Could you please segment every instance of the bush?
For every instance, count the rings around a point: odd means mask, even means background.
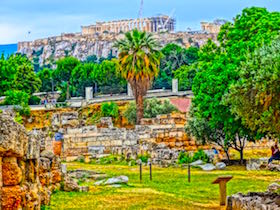
[[[192,163],[193,162],[197,160],[201,160],[205,162],[209,162],[209,158],[205,152],[201,149],[200,149],[195,153],[194,154],[192,159]]]
[[[101,116],[103,117],[107,117],[118,118],[119,114],[119,109],[118,105],[114,102],[109,102],[107,103],[102,103],[101,106]]]
[[[148,163],[148,159],[150,158],[150,155],[146,154],[142,155],[138,155],[138,157],[136,157],[142,161],[142,163]]]
[[[191,163],[192,162],[192,158],[189,154],[189,153],[184,152],[180,152],[178,158],[178,163],[180,164]]]
[[[197,152],[196,151],[192,157],[189,153],[185,152],[180,152],[178,158],[178,163],[180,164],[191,163],[198,160],[202,160],[202,161],[207,163],[208,161],[209,163],[209,158],[205,152],[202,150],[200,148]]]
[[[155,98],[147,100],[144,100],[144,118],[153,118],[157,116],[157,115],[168,114],[172,113],[173,111],[177,111],[177,109],[167,100],[162,101]],[[125,118],[127,119],[129,123],[134,124],[136,123],[136,106],[135,102],[131,102],[128,106],[124,113]]]
[[[35,96],[31,96],[29,99],[28,104],[31,105],[39,105],[41,101],[41,99],[39,97]]]
[[[23,91],[14,90],[10,90],[5,92],[6,97],[4,103],[6,105],[14,105],[27,106],[29,101],[30,95]]]

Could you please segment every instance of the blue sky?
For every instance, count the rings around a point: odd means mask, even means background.
[[[109,20],[128,18],[137,18],[140,5],[140,0],[0,0],[0,44],[15,43],[19,41],[31,40],[51,36],[58,35],[64,32],[76,32],[80,31],[80,26],[92,24],[96,21]],[[165,14],[169,15],[175,9],[174,17],[177,21],[176,30],[185,30],[189,27],[193,29],[199,29],[201,21],[211,21],[217,18],[222,18],[230,20],[239,13],[246,7],[255,6],[265,7],[271,11],[280,11],[280,0],[144,0],[144,5],[143,16],[153,16],[159,14]],[[28,31],[32,32],[29,35]]]

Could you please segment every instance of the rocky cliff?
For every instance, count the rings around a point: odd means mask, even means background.
[[[116,40],[121,38],[125,35],[123,34],[105,33],[101,34],[89,35],[83,35],[80,33],[75,33],[71,34],[61,34],[60,36],[45,38],[47,39],[41,39],[29,42],[18,42],[18,52],[26,55],[35,62],[41,65],[52,64],[58,59],[66,55],[70,55],[75,57],[81,60],[85,60],[88,56],[92,55],[96,55],[98,57],[107,57],[111,52],[115,57],[117,54],[117,49],[113,49],[113,45]],[[169,43],[176,43],[182,46],[188,47],[191,46],[200,46],[206,43],[208,39],[216,40],[217,34],[197,33],[180,32],[176,33],[154,33],[155,37],[159,42],[163,46]]]

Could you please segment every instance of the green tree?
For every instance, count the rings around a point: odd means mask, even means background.
[[[178,69],[182,66],[190,65],[191,64],[195,62],[198,58],[198,48],[194,47],[186,48],[181,47],[178,45],[171,43],[165,46],[165,47],[161,49],[161,51],[163,55],[161,59],[159,76],[158,76],[154,82],[153,87],[156,88],[163,88],[161,87],[169,88],[171,87],[171,83],[173,76],[173,71]]]
[[[57,66],[56,70],[54,72],[54,79],[60,82],[61,86],[63,86],[63,83],[66,83],[66,99],[70,99],[70,81],[72,73],[72,72],[80,63],[81,62],[77,59],[73,57],[66,57],[61,59],[60,59],[56,62]]]
[[[280,136],[280,87],[279,85],[280,81],[280,39],[279,37],[271,43],[273,44],[263,46],[252,53],[248,54],[245,61],[239,66],[240,78],[238,82],[231,86],[229,95],[227,97],[227,102],[231,104],[232,112],[238,115],[247,126],[252,130],[257,132],[260,136],[267,135],[279,138]]]
[[[122,76],[128,81],[131,87],[136,101],[137,107],[137,124],[139,124],[144,112],[143,101],[143,97],[145,96],[155,77],[158,75],[160,62],[161,53],[157,49],[158,45],[152,35],[145,32],[141,32],[137,30],[134,30],[125,34],[125,38],[120,40],[116,42],[115,47],[119,48],[119,55],[118,66]]]
[[[196,64],[193,64],[189,66],[188,65],[184,65],[182,66],[178,69],[172,72],[174,73],[174,77],[178,79],[179,83],[179,89],[182,90],[191,90],[194,78],[196,74],[197,70]]]
[[[27,86],[28,90],[36,90],[38,81],[36,75],[34,76],[32,72],[32,65],[31,63],[26,56],[21,56],[23,55],[15,54],[17,55],[12,55],[7,58],[6,58],[2,55],[0,59],[0,96],[4,96],[6,91],[14,89],[18,87],[24,86],[24,83],[31,83],[32,86],[28,87]],[[27,73],[27,76],[23,75],[19,75],[22,73]],[[34,84],[31,80],[35,79]],[[19,74],[18,71],[22,71]],[[18,78],[18,77],[22,77],[23,78]],[[27,70],[27,72],[24,71]],[[27,81],[24,80],[27,79]],[[26,67],[21,67],[24,66]],[[28,91],[31,92],[33,91]]]
[[[42,84],[40,90],[42,92],[48,92],[52,91],[52,86],[54,85],[53,76],[52,78],[53,70],[48,68],[45,68],[41,70],[37,73],[37,75],[40,79],[42,82]]]
[[[27,64],[26,63],[19,66],[18,65],[17,71],[14,77],[14,89],[23,91],[29,94],[33,94],[34,92],[39,91],[40,85],[41,87],[41,82],[40,78],[38,78],[34,71],[34,69],[33,65]]]
[[[246,60],[246,56],[248,52],[252,52],[266,43],[270,43],[273,37],[279,33],[280,24],[279,13],[274,12],[270,13],[265,8],[259,8],[253,7],[244,9],[241,15],[237,15],[233,23],[227,23],[222,27],[218,36],[219,46],[210,41],[203,47],[199,53],[198,70],[194,80],[192,89],[195,96],[193,101],[193,105],[198,113],[203,119],[206,119],[211,129],[222,131],[225,137],[225,143],[229,145],[240,152],[240,158],[243,159],[243,150],[246,140],[250,140],[258,134],[252,132],[230,110],[231,104],[225,104],[223,100],[228,92],[231,85],[232,85],[240,78],[239,66],[241,62]]]

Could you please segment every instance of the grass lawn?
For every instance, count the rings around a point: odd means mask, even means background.
[[[145,209],[219,209],[219,190],[218,185],[210,184],[214,179],[221,175],[233,175],[234,178],[228,183],[228,194],[233,194],[239,192],[245,193],[251,191],[265,191],[268,185],[273,182],[280,179],[280,175],[276,172],[260,171],[246,171],[241,167],[228,167],[227,170],[219,171],[206,172],[196,169],[192,169],[191,183],[187,183],[187,170],[179,168],[165,168],[153,167],[153,181],[149,181],[149,174],[148,167],[144,167],[142,184],[139,180],[139,171],[137,166],[107,165],[83,164],[85,163],[72,162],[74,163],[67,163],[69,169],[86,169],[100,171],[112,176],[125,175],[129,177],[129,183],[120,188],[116,188],[100,186],[93,186],[93,183],[85,183],[90,186],[90,191],[86,193],[78,192],[57,192],[52,195],[51,204],[48,208],[53,209]]]

